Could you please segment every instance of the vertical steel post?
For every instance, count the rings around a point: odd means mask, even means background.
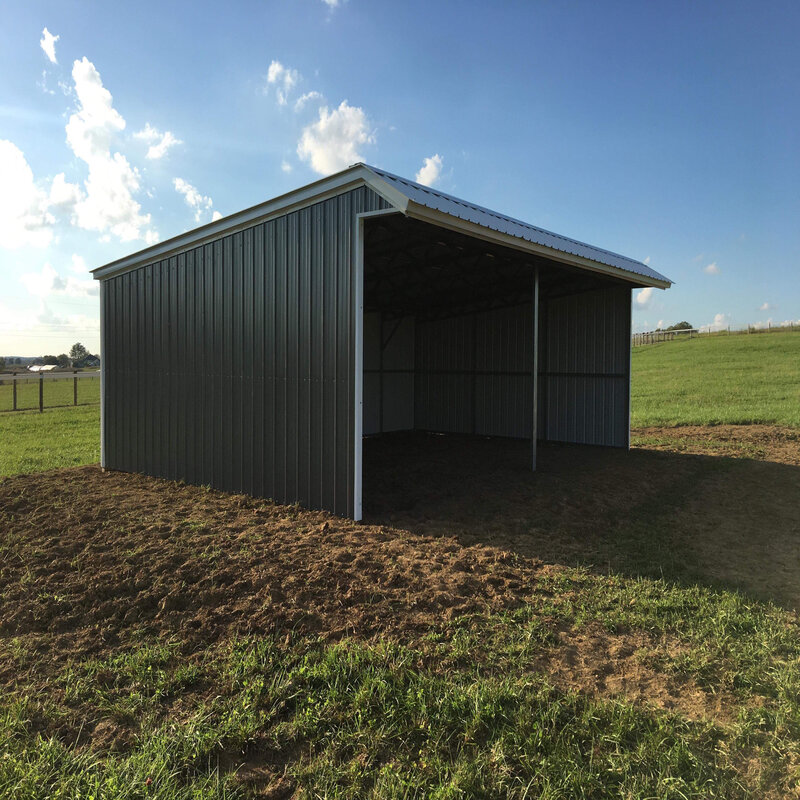
[[[40,372],[39,379],[39,407],[40,413],[43,413],[43,376]]]
[[[13,407],[12,410],[17,411],[17,381],[15,376],[12,382]]]
[[[532,470],[536,471],[537,461],[537,438],[538,432],[537,428],[538,406],[538,346],[539,300],[539,270],[538,265],[534,269],[534,274],[532,298],[533,338],[532,381],[532,420],[531,453]]]
[[[78,401],[78,384],[77,371],[75,371],[74,383],[73,388],[73,401],[74,399],[73,405],[77,407]]]

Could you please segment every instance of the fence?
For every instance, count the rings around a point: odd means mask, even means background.
[[[679,339],[726,335],[757,334],[796,331],[800,331],[800,325],[793,324],[773,326],[768,323],[766,327],[749,325],[745,328],[732,330],[729,326],[720,330],[700,330],[696,329],[662,330],[636,333],[632,334],[632,345],[637,346],[651,344]]]
[[[0,412],[36,410],[43,412],[45,408],[100,404],[100,371],[89,372],[11,373],[0,373]]]

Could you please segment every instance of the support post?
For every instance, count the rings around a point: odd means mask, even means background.
[[[75,371],[75,376],[73,380],[74,381],[73,386],[73,405],[76,406],[78,405],[78,384],[77,371]]]
[[[43,403],[43,376],[40,372],[39,379],[39,409],[40,413],[43,413],[44,404]]]
[[[13,409],[11,410],[17,411],[17,381],[15,377],[12,382],[13,404]]]
[[[532,421],[531,444],[531,458],[532,470],[535,471],[537,466],[538,402],[538,342],[539,312],[539,269],[537,265],[534,269],[533,291],[532,295],[533,343],[532,376]]]

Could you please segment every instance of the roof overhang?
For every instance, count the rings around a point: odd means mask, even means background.
[[[395,210],[409,217],[581,269],[612,276],[629,282],[632,286],[668,288],[672,282],[644,275],[526,240],[426,206],[412,200],[383,178],[361,163],[347,169],[252,207],[178,235],[92,270],[95,279],[103,280],[169,257],[271,219],[323,201],[347,191],[366,185],[382,197]]]

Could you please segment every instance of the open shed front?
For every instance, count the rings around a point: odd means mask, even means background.
[[[368,437],[400,431],[418,431],[531,440],[530,467],[536,469],[536,440],[628,447],[629,437],[631,282],[595,273],[390,211],[363,217],[363,328],[361,333],[362,379],[361,434]],[[355,517],[361,518],[362,436],[357,434]]]

